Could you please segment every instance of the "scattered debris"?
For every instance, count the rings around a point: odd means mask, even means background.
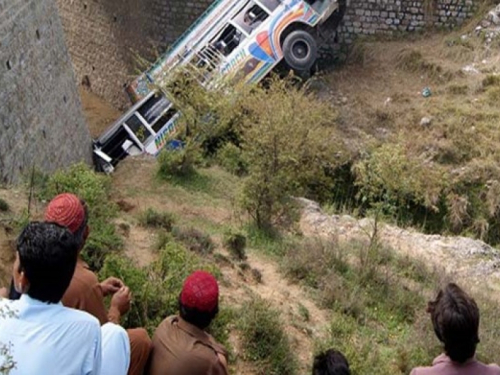
[[[429,127],[432,123],[432,119],[433,118],[425,116],[427,117],[423,117],[420,122],[420,126],[425,127]]]
[[[430,97],[432,94],[431,89],[429,87],[425,87],[422,91],[422,93],[421,93],[424,98]]]

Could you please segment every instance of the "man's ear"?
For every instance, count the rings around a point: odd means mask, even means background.
[[[26,276],[24,271],[22,269],[17,275],[17,276],[14,281],[15,285],[14,286],[17,292],[21,294],[25,293],[29,290],[30,284],[30,283]]]

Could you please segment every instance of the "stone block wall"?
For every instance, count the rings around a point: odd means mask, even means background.
[[[63,24],[67,43],[75,70],[77,83],[88,85],[92,91],[122,109],[130,104],[123,87],[144,68],[138,63],[137,56],[151,62],[182,34],[213,0],[61,0],[57,0],[60,14]]]
[[[22,176],[30,171],[33,166],[45,172],[82,160],[91,162],[91,139],[83,115],[69,55],[66,47],[61,23],[53,0],[0,0],[0,183],[15,183],[20,181]]]
[[[339,37],[347,43],[352,42],[354,36],[359,35],[390,34],[397,32],[420,31],[427,27],[450,28],[462,24],[467,18],[472,17],[476,9],[472,0],[348,0],[344,18],[339,29]]]

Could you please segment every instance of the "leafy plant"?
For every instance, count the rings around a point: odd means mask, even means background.
[[[115,227],[111,220],[117,215],[117,207],[113,202],[110,195],[111,182],[109,177],[98,174],[85,164],[80,163],[72,166],[65,170],[59,170],[49,177],[39,193],[41,199],[48,201],[57,195],[63,193],[73,193],[86,202],[88,208],[90,233],[83,251],[82,255],[89,265],[94,270],[99,270],[102,266],[104,260],[108,254],[118,251],[122,248],[122,240],[116,232]]]

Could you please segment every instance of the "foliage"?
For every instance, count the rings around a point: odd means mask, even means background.
[[[122,246],[122,240],[115,231],[115,227],[111,220],[117,215],[117,206],[111,201],[110,192],[111,182],[109,177],[98,174],[85,164],[80,163],[72,166],[65,170],[60,170],[51,175],[39,192],[40,198],[48,201],[58,194],[68,192],[73,193],[85,201],[88,207],[90,233],[83,251],[82,255],[92,269],[96,271],[100,269],[106,256],[111,253],[120,250]]]
[[[199,162],[200,158],[199,150],[194,145],[190,144],[178,149],[173,150],[167,149],[162,151],[157,159],[158,161],[158,176],[162,179],[167,180],[173,177],[185,177],[193,175],[195,172],[195,165]]]
[[[238,147],[232,143],[227,143],[219,149],[217,153],[217,160],[220,165],[226,170],[231,173],[236,175],[241,176],[246,174],[248,170],[248,165],[244,157],[242,150]]]
[[[268,303],[257,297],[244,304],[239,311],[239,318],[237,322],[237,327],[241,334],[242,342],[245,352],[245,358],[253,362],[257,365],[259,375],[292,375],[297,373],[297,364],[281,321],[279,312],[270,307]]]
[[[209,254],[213,252],[214,246],[212,239],[209,235],[193,227],[189,227],[185,228],[181,227],[174,227],[172,233],[175,239],[184,244],[186,248],[196,253],[200,254],[205,255]]]
[[[4,199],[0,198],[0,212],[5,212],[10,210],[10,206],[9,205]]]
[[[328,103],[319,101],[303,88],[292,87],[290,79],[280,80],[275,79],[270,82],[268,89],[258,88],[244,100],[247,115],[243,120],[242,150],[249,165],[249,176],[245,179],[240,204],[253,219],[259,228],[271,227],[276,224],[288,221],[293,211],[292,195],[310,195],[311,191],[310,186],[314,184],[319,192],[323,186],[326,191],[333,182],[327,172],[342,163],[343,149],[333,127],[336,113]]]
[[[204,262],[193,253],[188,251],[181,245],[175,242],[168,242],[160,252],[157,260],[147,267],[140,268],[135,265],[133,261],[125,257],[113,254],[107,257],[100,273],[100,279],[114,276],[126,281],[134,296],[133,303],[130,311],[122,321],[126,328],[139,327],[146,327],[151,334],[163,319],[178,312],[178,297],[185,279],[190,274],[196,270],[202,269],[213,273],[216,277],[220,277],[220,272],[211,264]]]
[[[239,260],[245,260],[246,258],[245,247],[246,249],[246,236],[241,232],[231,228],[224,232],[223,240],[223,244],[226,249],[230,252],[233,257]]]
[[[167,231],[171,231],[175,221],[173,215],[167,212],[158,212],[152,208],[148,208],[140,215],[139,221],[142,226],[155,228],[159,228],[163,229]]]

